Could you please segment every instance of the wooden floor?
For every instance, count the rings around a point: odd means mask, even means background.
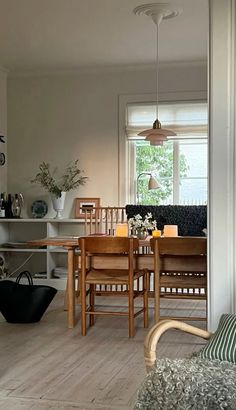
[[[142,316],[136,319],[137,332],[134,339],[129,339],[127,319],[123,317],[98,317],[94,327],[90,328],[86,337],[81,337],[79,320],[75,328],[70,330],[66,328],[66,314],[63,310],[63,293],[59,291],[47,312],[39,323],[24,325],[6,323],[0,314],[0,410],[27,410],[31,409],[44,410],[60,409],[101,410],[125,410],[132,409],[137,390],[145,375],[143,355],[143,342],[148,330],[142,328]],[[175,331],[170,331],[163,336],[159,345],[159,357],[183,357],[201,348],[204,340]],[[199,301],[162,301],[163,313],[168,314],[183,310],[183,315],[205,315],[205,302]],[[113,304],[119,306],[123,303],[123,299],[116,299]],[[205,322],[190,322],[201,327],[205,328]],[[98,298],[99,304],[107,303],[107,299]],[[153,324],[153,308],[150,309],[151,324]],[[109,303],[114,299],[109,298]]]

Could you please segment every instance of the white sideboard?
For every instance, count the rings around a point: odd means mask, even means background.
[[[28,262],[17,271],[14,276],[24,270],[29,270],[32,274],[37,276],[41,275],[40,278],[34,278],[34,282],[48,284],[60,289],[64,289],[66,284],[66,279],[60,276],[56,278],[54,272],[55,268],[66,268],[67,264],[67,251],[61,247],[54,247],[50,246],[43,248],[29,248],[26,243],[27,241],[37,239],[48,237],[63,236],[80,236],[84,234],[84,220],[76,219],[49,219],[44,218],[40,219],[0,219],[0,254],[5,260],[5,264],[9,273],[13,272],[29,258]]]

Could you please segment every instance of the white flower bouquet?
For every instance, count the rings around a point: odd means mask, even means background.
[[[144,233],[149,231],[150,230],[155,230],[157,226],[156,225],[156,221],[152,219],[152,215],[151,213],[147,213],[143,218],[140,214],[135,215],[134,217],[129,219],[128,224],[129,222],[129,226],[132,231],[136,231],[138,233]]]

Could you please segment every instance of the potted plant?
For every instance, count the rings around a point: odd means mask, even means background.
[[[57,167],[52,172],[50,169],[50,164],[43,162],[39,165],[39,171],[36,175],[34,179],[31,180],[31,183],[35,183],[40,185],[47,191],[51,194],[54,209],[57,213],[55,218],[62,218],[61,212],[64,208],[64,204],[66,192],[77,188],[77,187],[86,183],[88,177],[80,175],[84,172],[79,169],[78,164],[78,159],[74,161],[69,163],[66,168],[64,173],[56,179]]]

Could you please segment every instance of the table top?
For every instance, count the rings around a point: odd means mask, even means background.
[[[79,246],[79,236],[59,236],[55,237],[47,237],[40,239],[31,240],[27,242],[28,246],[39,246],[37,247],[46,246],[55,246],[70,247],[75,248]],[[150,240],[151,236],[149,236],[145,239],[139,240],[139,244],[144,247],[150,245]]]
[[[47,237],[40,239],[31,240],[27,242],[28,246],[39,246],[37,247],[46,246],[53,246],[72,247],[78,247],[79,241],[79,237],[69,236],[71,237]]]

